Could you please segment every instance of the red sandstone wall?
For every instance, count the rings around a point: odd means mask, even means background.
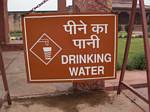
[[[101,13],[106,12],[110,12],[112,8],[112,0],[74,0],[74,4],[76,5],[78,10],[76,11],[79,12],[103,12]],[[99,89],[103,89],[105,85],[103,80],[94,80],[92,81],[87,81],[75,83],[73,83],[73,85],[75,89],[85,91]]]
[[[110,12],[110,11],[112,8],[112,0],[75,0],[74,2],[78,8],[79,8],[81,12],[96,12],[94,11],[99,12]]]

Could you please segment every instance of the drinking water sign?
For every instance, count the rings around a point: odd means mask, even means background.
[[[35,14],[31,15],[27,15],[22,18],[24,37],[25,53],[27,74],[29,82],[47,82],[70,81],[87,80],[98,79],[110,79],[115,78],[116,74],[116,65],[117,43],[117,16],[114,14],[82,14],[76,15],[78,14],[68,15]]]

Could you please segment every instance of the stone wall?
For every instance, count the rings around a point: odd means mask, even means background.
[[[21,18],[21,13],[9,13],[9,17],[8,15],[9,21],[9,31],[12,32],[22,31]]]
[[[81,12],[96,12],[94,11],[99,12],[110,12],[112,8],[112,0],[75,0],[74,2],[77,7],[78,7]]]
[[[110,12],[110,11],[112,8],[112,0],[74,0],[74,1],[77,6],[79,11],[82,12]],[[10,32],[12,32],[21,31],[22,29],[21,20],[21,16],[22,12],[9,12],[9,28]],[[119,20],[124,21],[122,20],[126,20],[126,23],[130,22],[129,21],[130,11],[129,9],[118,9],[114,8],[115,11],[118,12],[119,16]],[[148,10],[147,13],[148,24],[150,24],[150,10]],[[120,15],[123,13],[121,12],[126,12],[128,15],[124,17],[120,17]],[[113,4],[115,1],[117,2],[119,1],[126,2],[123,0],[113,0]],[[138,25],[138,28],[135,28],[136,31],[140,31],[141,29],[140,27],[140,30]],[[121,23],[119,21],[119,24],[123,25],[127,25],[125,24]],[[130,1],[131,2],[130,0],[126,0],[126,1]],[[68,10],[70,10],[69,8]]]
[[[74,10],[77,10],[77,13],[89,13],[87,12],[96,13],[102,13],[111,12],[112,8],[112,0],[74,0],[74,4],[76,9]],[[75,82],[74,81],[73,86],[75,90],[87,91],[92,90],[104,89],[105,85],[104,80],[91,80],[93,81],[89,81]]]

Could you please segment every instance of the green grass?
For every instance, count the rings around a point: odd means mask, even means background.
[[[121,31],[118,33],[118,37],[123,38],[127,37],[127,32]]]
[[[134,67],[134,63],[137,63],[132,60],[138,61],[137,60],[138,60],[136,57],[143,55],[144,53],[143,38],[132,38],[130,50],[129,52],[128,63],[127,67],[129,70],[136,69],[136,67]],[[119,70],[122,64],[123,59],[124,55],[125,46],[126,42],[126,38],[119,38],[118,41],[118,62],[117,69]],[[136,60],[135,59],[136,58]]]

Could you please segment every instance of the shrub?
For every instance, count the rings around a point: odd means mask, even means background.
[[[17,31],[15,32],[10,32],[10,35],[15,37],[22,36],[22,32],[21,31]]]
[[[126,69],[129,70],[145,70],[146,68],[146,62],[144,54],[138,54],[140,55],[135,55],[129,63],[127,64]],[[123,66],[119,63],[117,63],[116,69],[119,70],[121,70],[121,66]]]
[[[129,25],[126,25],[125,27],[125,31],[128,32],[128,29]]]
[[[134,70],[134,66],[133,63],[135,62],[129,62],[126,67],[126,69],[132,71],[130,70]]]
[[[137,38],[144,38],[142,37],[144,36],[141,35],[137,36]]]
[[[130,70],[137,69],[138,70],[142,70],[146,69],[146,62],[144,54],[138,54],[140,55],[135,55],[129,63],[128,62],[127,69]]]
[[[150,24],[148,27],[148,32],[150,32]]]
[[[127,37],[127,33],[125,32],[121,32],[123,31],[119,32],[118,37],[121,38],[126,38]]]
[[[117,63],[116,68],[118,70],[122,69],[121,68],[121,64],[119,63]]]
[[[121,30],[121,25],[118,25],[118,32],[122,31]]]

